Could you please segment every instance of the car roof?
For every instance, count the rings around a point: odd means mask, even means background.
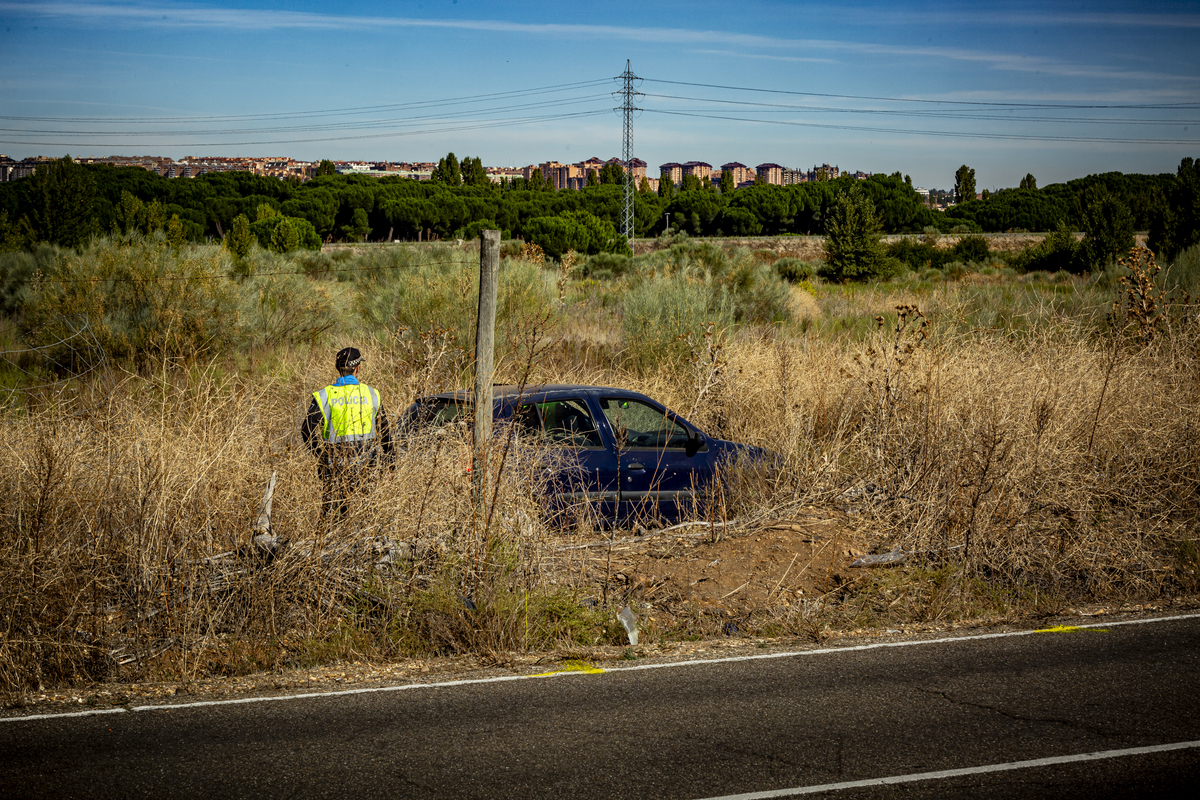
[[[493,395],[494,401],[524,397],[531,399],[565,395],[594,394],[598,393],[616,397],[642,398],[649,399],[643,394],[630,390],[613,387],[577,384],[551,384],[527,386],[523,387],[509,384],[493,386]],[[449,400],[458,403],[470,403],[474,401],[474,393],[471,389],[429,395],[418,398],[417,402],[436,400]]]

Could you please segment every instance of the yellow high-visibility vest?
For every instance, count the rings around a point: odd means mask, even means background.
[[[341,386],[329,385],[313,394],[321,411],[323,419],[322,439],[330,444],[352,443],[361,444],[363,449],[367,449],[367,443],[375,437],[376,419],[380,405],[378,392],[364,384],[348,384]]]

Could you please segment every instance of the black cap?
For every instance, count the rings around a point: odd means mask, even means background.
[[[339,372],[346,371],[350,371],[364,361],[363,357],[358,349],[353,347],[346,347],[336,353],[336,368]]]

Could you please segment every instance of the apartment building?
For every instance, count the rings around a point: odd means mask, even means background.
[[[691,175],[702,181],[706,178],[709,178],[712,172],[712,166],[705,162],[692,161],[681,164],[681,172],[683,176]]]
[[[781,182],[784,186],[808,182],[810,178],[808,172],[800,169],[793,169],[783,168],[781,175]]]
[[[586,178],[586,174],[581,174],[580,168],[573,164],[566,164],[555,161],[548,161],[538,165],[544,178],[552,184],[556,190],[572,188],[579,188],[580,177]]]
[[[730,162],[720,166],[720,178],[724,178],[724,173],[728,172],[731,173],[733,184],[736,186],[755,180],[755,172],[746,165],[739,162]]]
[[[629,161],[629,170],[632,175],[636,186],[640,186],[641,180],[647,176],[648,163],[643,160],[635,157]]]
[[[20,179],[32,175],[38,164],[51,160],[46,157],[32,157],[17,161],[4,155],[0,155],[0,182],[6,182]]]
[[[522,168],[502,167],[485,167],[485,172],[492,183],[500,183],[504,181],[511,181],[516,178],[520,178],[524,177],[524,171]]]
[[[683,173],[683,165],[675,162],[670,162],[660,165],[660,181],[669,181],[676,185],[682,181]]]
[[[772,163],[763,163],[755,167],[756,174],[764,183],[775,185],[782,185],[783,181],[783,173],[784,167],[778,164]]]

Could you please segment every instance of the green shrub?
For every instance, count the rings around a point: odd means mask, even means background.
[[[795,283],[813,278],[817,273],[817,266],[809,262],[793,257],[784,257],[775,262],[773,266],[775,273],[788,282]]]
[[[766,323],[783,321],[787,318],[790,292],[787,282],[777,274],[773,264],[747,260],[740,261],[736,268],[722,278],[721,283],[727,287],[734,304],[735,321],[749,323]]]
[[[623,275],[630,271],[634,263],[633,259],[627,256],[610,253],[600,253],[586,259],[582,266],[582,273],[584,277],[599,277],[603,275],[610,277],[615,277]]]
[[[80,254],[65,253],[51,267],[44,280],[32,287],[25,304],[26,319],[35,330],[35,343],[47,347],[57,362],[72,368],[93,364],[103,357],[134,358],[149,356],[188,355],[229,344],[237,338],[234,285],[227,276],[231,265],[223,251],[216,247],[171,248],[161,234],[146,239],[135,234],[120,245],[111,240],[96,240]],[[83,318],[88,321],[89,336],[70,338]]]
[[[478,307],[478,257],[460,250],[438,247],[426,252],[394,257],[408,259],[409,265],[402,268],[361,271],[357,307],[369,328],[384,336],[394,336],[404,330],[421,332],[436,329],[446,330],[463,347],[470,347],[473,341]],[[557,288],[552,274],[531,263],[511,259],[505,261],[500,273],[497,294],[497,350],[508,347],[512,336],[522,321],[532,316],[554,316],[557,298]]]
[[[928,241],[921,241],[914,237],[904,237],[885,245],[885,254],[897,259],[905,264],[909,269],[918,270],[930,267],[935,268],[942,268],[948,259],[949,251],[938,248]]]
[[[262,248],[279,253],[289,253],[300,249],[313,250],[321,250],[321,240],[312,224],[304,219],[279,215],[263,217],[250,225],[250,230]]]
[[[1087,263],[1080,244],[1073,233],[1064,223],[1060,223],[1059,228],[1045,237],[1041,242],[1025,250],[1012,260],[1012,265],[1020,271],[1058,272],[1063,271],[1076,274],[1087,272]]]
[[[987,239],[981,235],[968,235],[959,239],[951,250],[951,256],[954,260],[968,262],[983,263],[988,259],[990,251]]]
[[[722,333],[734,323],[734,304],[725,288],[708,280],[681,273],[670,275],[657,275],[639,283],[630,290],[624,300],[622,321],[626,356],[630,366],[639,371],[647,371],[659,365],[680,366],[690,355],[689,346],[684,337],[690,336],[698,340],[706,324],[711,323]]]
[[[237,300],[239,338],[244,345],[267,346],[300,341],[313,342],[323,333],[336,327],[345,331],[351,324],[338,313],[350,306],[346,293],[353,290],[332,282],[316,281],[299,274],[270,274],[247,279],[238,288]]]
[[[39,274],[44,276],[49,274],[56,268],[59,257],[59,250],[52,245],[40,244],[31,252],[12,251],[0,252],[0,310],[7,314],[16,314],[21,308],[30,291],[31,281]]]
[[[1180,253],[1172,264],[1162,274],[1161,282],[1167,290],[1181,289],[1187,292],[1193,298],[1200,297],[1200,245],[1195,245]]]
[[[524,231],[527,238],[540,246],[547,255],[557,260],[566,252],[572,250],[582,254],[593,254],[604,252],[630,255],[628,242],[618,233],[612,223],[605,221],[586,211],[573,211],[553,216],[534,217],[525,223]]]

